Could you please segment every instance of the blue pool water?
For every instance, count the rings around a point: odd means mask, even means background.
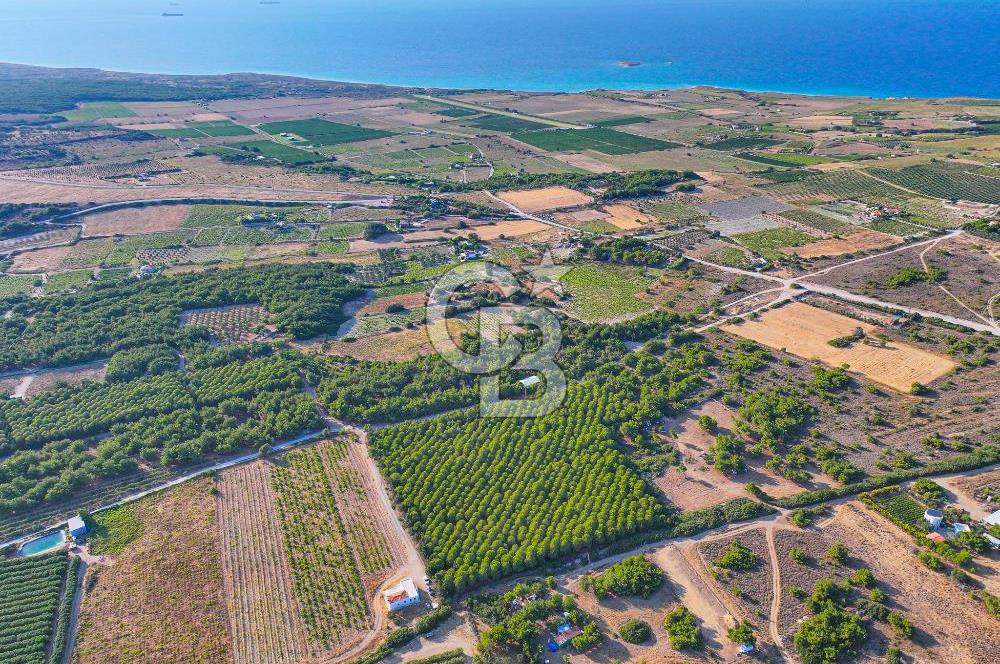
[[[64,532],[59,530],[24,544],[19,550],[19,555],[24,556],[29,556],[44,553],[57,548],[63,544],[66,540]]]
[[[577,0],[279,0],[133,0],[4,0],[0,18],[0,61],[171,73],[220,73],[244,71],[291,74],[342,80],[451,87],[482,87],[567,91],[603,87],[648,88],[701,84],[810,93],[854,93],[878,96],[1000,96],[1000,11],[996,0]],[[621,60],[640,61],[640,67],[620,67]],[[164,18],[163,12],[185,15]]]

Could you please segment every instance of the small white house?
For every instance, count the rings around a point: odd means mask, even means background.
[[[75,538],[79,538],[87,533],[87,527],[83,519],[79,516],[74,516],[69,519],[67,524],[70,535]]]
[[[943,513],[941,510],[933,509],[929,509],[925,511],[924,517],[925,519],[933,529],[940,527],[943,517]]]
[[[396,611],[411,605],[416,604],[419,600],[419,595],[412,578],[405,578],[399,584],[388,589],[384,593],[384,598],[387,606],[390,611]]]

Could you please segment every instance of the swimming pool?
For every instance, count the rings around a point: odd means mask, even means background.
[[[51,551],[61,546],[66,540],[65,534],[62,530],[58,530],[36,539],[30,541],[21,546],[18,552],[19,556],[28,556],[35,555]]]

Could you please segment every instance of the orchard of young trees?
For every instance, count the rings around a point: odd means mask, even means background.
[[[465,589],[481,581],[502,577],[641,530],[667,523],[668,509],[649,493],[642,479],[630,468],[626,458],[616,448],[607,423],[618,403],[611,391],[590,381],[571,387],[562,408],[543,418],[480,419],[468,414],[453,415],[381,429],[371,436],[371,449],[391,485],[411,531],[415,533],[428,560],[429,571],[439,577],[446,592]]]

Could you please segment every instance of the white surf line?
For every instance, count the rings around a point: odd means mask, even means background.
[[[256,460],[260,458],[259,453],[250,453],[208,466],[176,478],[158,486],[130,495],[108,504],[89,510],[90,514],[102,512],[136,501],[148,496],[182,484],[206,474],[226,469]],[[324,435],[329,431],[334,434],[341,429],[334,430],[332,426],[325,429],[311,432],[290,440],[272,445],[272,453],[281,452],[315,439]],[[38,531],[0,543],[0,550],[12,545],[17,545],[36,538],[55,529],[61,528],[67,524],[68,518],[52,524]]]

